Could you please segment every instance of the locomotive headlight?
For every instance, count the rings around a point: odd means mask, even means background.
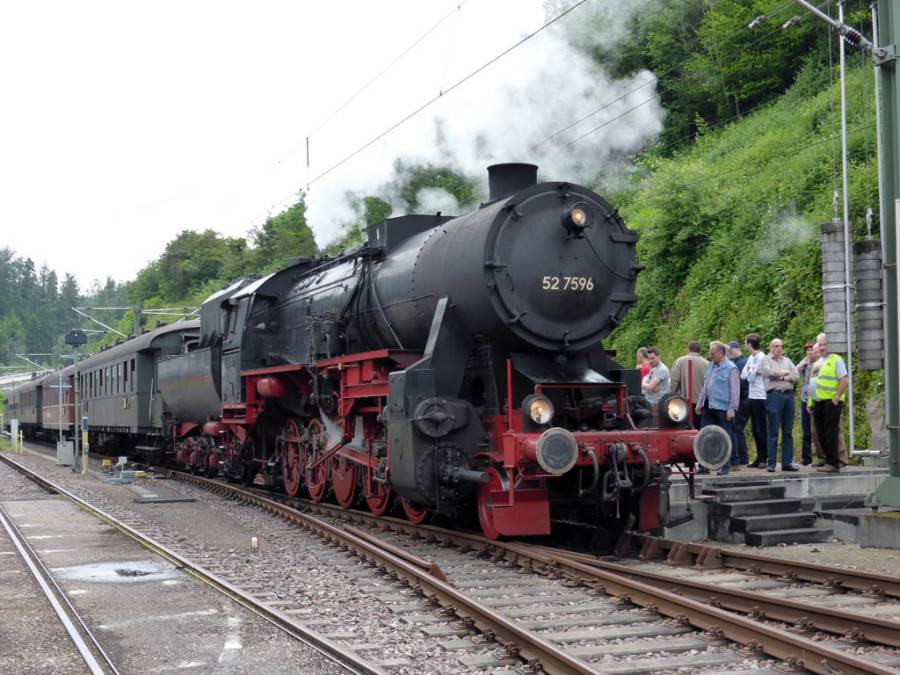
[[[567,229],[579,231],[585,229],[591,225],[593,220],[593,212],[587,204],[582,202],[577,202],[568,208],[563,218],[563,224]]]
[[[529,404],[529,415],[534,424],[543,425],[549,424],[553,417],[554,413],[554,409],[550,400],[543,396],[533,398]]]
[[[573,224],[579,227],[583,227],[586,225],[588,218],[587,213],[583,209],[575,207],[571,210],[570,215]]]
[[[685,400],[679,397],[671,397],[666,401],[665,408],[666,415],[672,422],[681,423],[687,419],[688,415],[688,406]]]

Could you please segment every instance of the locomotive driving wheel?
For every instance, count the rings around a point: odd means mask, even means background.
[[[379,516],[383,515],[389,510],[393,496],[390,488],[381,482],[373,481],[372,487],[368,490],[372,494],[365,494],[366,503],[370,511],[375,515]]]
[[[282,463],[282,478],[285,491],[289,496],[294,497],[298,494],[303,476],[303,468],[301,450],[302,435],[299,425],[294,417],[289,417],[285,422],[282,429]]]
[[[357,490],[357,464],[338,453],[331,459],[331,481],[334,491],[335,498],[339,505],[344,508],[348,508],[352,506],[356,500]]]
[[[312,502],[320,502],[325,497],[328,480],[328,462],[322,462],[318,466],[314,466],[327,449],[327,442],[326,435],[319,420],[314,418],[309,423],[301,442],[302,462],[306,487]]]
[[[477,513],[484,536],[490,539],[496,539],[501,536],[494,523],[494,494],[507,490],[507,483],[502,473],[493,467],[489,467],[484,470],[490,477],[490,481],[478,485],[477,500]]]
[[[222,456],[216,444],[215,440],[211,437],[207,437],[209,450],[206,459],[206,476],[210,478],[214,478],[218,476],[220,471],[220,467],[222,460]]]
[[[411,502],[405,498],[401,498],[401,505],[407,519],[414,524],[420,524],[428,517],[428,511],[417,507]]]

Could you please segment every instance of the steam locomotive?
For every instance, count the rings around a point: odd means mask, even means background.
[[[553,522],[571,521],[620,528],[634,516],[638,529],[649,530],[674,522],[668,504],[669,475],[674,465],[691,479],[696,461],[714,467],[729,451],[727,435],[715,426],[696,432],[688,425],[689,404],[676,396],[665,397],[652,412],[641,395],[638,372],[619,366],[601,344],[635,302],[637,234],[627,229],[616,210],[590,189],[565,182],[536,182],[537,167],[528,163],[489,166],[490,201],[465,216],[412,215],[389,219],[369,229],[365,244],[339,256],[292,260],[286,268],[264,277],[246,277],[208,298],[201,307],[199,324],[181,324],[181,349],[157,351],[150,397],[159,397],[159,427],[122,431],[134,444],[166,454],[181,466],[320,500],[332,498],[344,508],[363,503],[375,514],[387,513],[397,497],[406,517],[417,523],[436,513],[455,521],[476,520],[486,537],[547,535]]]

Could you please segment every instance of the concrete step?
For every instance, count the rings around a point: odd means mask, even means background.
[[[771,514],[731,518],[731,530],[746,533],[810,528],[814,526],[816,515],[811,513],[785,513],[781,514]]]
[[[761,499],[757,500],[728,503],[714,503],[710,505],[712,513],[726,517],[742,517],[771,514],[792,513],[802,512],[801,499]]]
[[[761,532],[746,532],[746,544],[752,546],[772,546],[782,543],[788,544],[799,543],[820,543],[829,541],[833,536],[833,530],[829,528],[803,528],[767,531]]]
[[[713,496],[718,503],[730,503],[752,501],[780,499],[784,498],[786,486],[757,485],[746,487],[708,488],[703,489],[703,494]]]
[[[839,494],[837,495],[823,495],[815,498],[815,510],[822,511],[852,509],[861,508],[865,507],[866,494]]]

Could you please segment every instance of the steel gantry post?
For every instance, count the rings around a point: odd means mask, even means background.
[[[900,30],[900,0],[883,0],[872,3],[877,15],[874,57],[881,110],[879,169],[881,177],[881,230],[883,261],[885,370],[884,375],[885,403],[885,420],[889,453],[889,475],[867,498],[866,503],[870,506],[900,507],[900,390],[900,359],[898,337],[898,257],[897,223],[900,218],[900,88],[897,77],[896,46]]]

